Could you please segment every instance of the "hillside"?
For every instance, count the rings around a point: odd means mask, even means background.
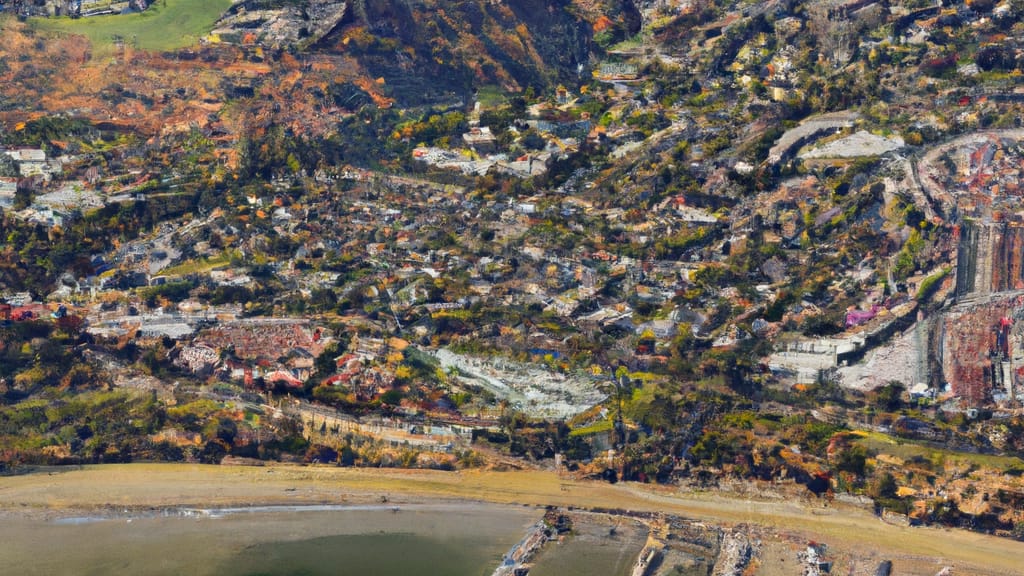
[[[4,90],[11,121],[41,113],[68,113],[100,121],[113,119],[151,134],[159,125],[164,131],[195,122],[205,124],[231,97],[262,94],[288,103],[286,112],[273,112],[277,123],[296,121],[317,132],[308,106],[350,112],[371,101],[378,105],[467,107],[477,89],[516,94],[530,88],[538,92],[589,76],[601,48],[593,42],[593,19],[624,18],[621,10],[580,9],[569,2],[560,4],[528,3],[498,4],[481,1],[412,4],[407,2],[281,4],[256,2],[234,4],[216,24],[198,22],[188,2],[171,2],[138,14],[70,19],[34,19],[28,28],[8,18],[4,24],[12,41],[6,47],[4,75],[9,83],[30,74],[36,82],[22,83],[21,91]],[[164,43],[171,37],[191,42],[191,46]],[[83,44],[76,34],[87,36],[91,45]]]
[[[868,498],[891,520],[955,525],[1023,539],[1024,341],[1021,186],[1024,147],[1020,2],[899,2],[467,1],[289,2],[249,0],[233,5],[194,46],[150,50],[140,41],[79,37],[91,19],[48,21],[0,16],[0,176],[0,295],[5,302],[0,351],[0,460],[10,466],[151,459],[215,462],[228,456],[424,468],[516,467],[559,462],[577,476],[711,488],[735,480],[783,483],[823,497],[842,492]],[[151,17],[167,17],[189,3],[162,5]],[[90,413],[110,415],[102,426],[88,420]]]

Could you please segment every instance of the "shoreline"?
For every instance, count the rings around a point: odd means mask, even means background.
[[[571,480],[550,472],[529,470],[505,472],[466,470],[454,472],[396,469],[369,469],[280,465],[244,467],[186,464],[112,464],[3,477],[0,483],[0,517],[21,518],[30,521],[53,521],[60,518],[160,513],[167,510],[253,509],[259,507],[337,506],[341,507],[498,504],[528,507],[560,506],[570,509],[628,514],[663,513],[727,528],[743,527],[827,542],[832,548],[854,554],[868,550],[880,556],[935,559],[936,566],[947,565],[970,574],[1023,574],[1019,559],[1024,557],[1023,542],[965,531],[930,527],[903,527],[887,524],[860,507],[838,504],[827,508],[793,500],[757,500],[725,493],[685,493],[658,486]]]
[[[410,507],[494,504],[486,499],[451,497],[387,490],[382,486],[362,487],[368,479],[361,479],[353,485],[338,484],[330,469],[285,464],[254,467],[223,467],[218,465],[162,463],[84,465],[62,470],[50,468],[0,478],[0,517],[14,516],[47,521],[74,516],[93,516],[99,518],[122,518],[146,516],[158,513],[219,512],[276,511],[390,509],[396,506]]]
[[[440,503],[415,502],[399,505],[379,504],[256,504],[249,506],[211,507],[202,508],[177,506],[156,509],[152,508],[139,508],[118,510],[109,508],[94,511],[92,515],[80,516],[59,515],[45,520],[60,525],[75,525],[112,520],[118,521],[157,518],[206,518],[215,519],[248,515],[286,513],[357,512],[426,512],[479,510],[504,506],[484,502],[452,501]],[[75,512],[71,508],[65,512]]]

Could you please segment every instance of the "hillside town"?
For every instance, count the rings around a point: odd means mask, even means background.
[[[786,494],[865,496],[888,522],[943,524],[1024,540],[1024,411],[1024,267],[1020,191],[1022,151],[1021,3],[1013,1],[660,2],[569,2],[543,23],[503,3],[311,3],[326,14],[317,30],[288,28],[290,5],[269,16],[242,2],[188,48],[147,51],[121,39],[101,53],[79,35],[48,34],[40,10],[0,19],[8,44],[0,53],[0,432],[0,466],[148,460],[215,462],[236,459],[449,469],[530,464],[587,477],[707,488],[731,479],[767,483]],[[92,14],[99,7],[83,2],[46,7],[50,16]],[[46,79],[54,90],[43,98],[27,79]],[[91,414],[116,414],[103,429]]]

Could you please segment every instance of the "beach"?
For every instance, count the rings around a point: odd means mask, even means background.
[[[770,541],[776,534],[781,542],[825,541],[837,557],[857,565],[887,558],[904,567],[900,574],[934,574],[945,565],[965,573],[984,575],[1023,574],[1024,543],[966,531],[929,527],[905,527],[885,523],[862,507],[837,502],[827,506],[820,501],[760,498],[755,494],[680,491],[676,488],[628,483],[613,484],[564,478],[551,471],[526,470],[502,472],[478,470],[451,472],[418,470],[285,466],[212,466],[181,464],[129,464],[63,468],[0,478],[0,539],[9,542],[28,526],[71,518],[116,517],[163,514],[170,510],[320,505],[341,506],[375,505],[402,506],[479,503],[514,505],[530,509],[551,505],[584,509],[673,515],[725,527],[739,527]]]

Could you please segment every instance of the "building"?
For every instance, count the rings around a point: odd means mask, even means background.
[[[463,134],[462,137],[467,146],[479,153],[488,153],[493,152],[496,148],[496,139],[488,127],[472,127],[469,132]]]
[[[18,163],[19,168],[19,172],[22,177],[28,177],[36,175],[42,175],[47,177],[56,172],[60,171],[61,167],[60,163],[55,160],[51,161],[47,159],[45,151],[41,149],[16,149],[4,151],[8,156]]]

